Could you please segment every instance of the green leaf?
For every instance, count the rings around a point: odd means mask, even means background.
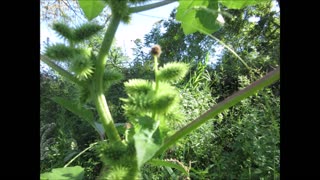
[[[219,23],[217,23],[218,11],[218,1],[216,0],[192,0],[188,1],[179,1],[179,6],[177,10],[176,19],[181,22],[182,27],[184,32],[186,35],[191,34],[200,30],[205,32],[212,33],[218,30],[220,27]]]
[[[101,0],[79,0],[79,4],[85,15],[89,21],[93,19],[99,15],[103,10],[106,6],[107,5],[105,1]]]
[[[155,121],[151,118],[146,116],[145,117],[141,117],[140,121],[141,125],[141,129],[133,136],[135,142],[135,146],[137,157],[138,168],[139,168],[146,162],[152,158],[153,158],[154,154],[159,150],[162,144],[162,141],[158,127],[159,127],[159,121]]]
[[[166,160],[154,159],[151,160],[147,163],[155,166],[162,166],[174,168],[187,175],[188,173],[185,168],[185,167],[181,165],[181,164]]]
[[[103,136],[105,133],[105,132],[104,128],[102,124],[97,122],[94,122],[94,127],[96,131],[101,135],[99,136]]]
[[[82,118],[88,122],[93,126],[95,126],[94,123],[94,118],[93,113],[89,110],[82,107],[78,106],[78,104],[66,99],[58,97],[53,97],[52,100],[68,110]]]
[[[180,62],[173,62],[165,64],[163,67],[162,67],[159,69],[158,74],[157,76],[158,80],[162,81],[171,82],[180,80],[184,78],[187,73],[189,68],[187,64]]]
[[[271,1],[269,0],[219,0],[219,2],[225,6],[230,9],[241,9],[249,5],[255,5],[259,3],[263,3]]]
[[[149,130],[152,131],[156,129],[158,125],[157,124],[154,119],[151,118],[147,116],[142,116],[144,117],[140,117],[138,120],[138,122],[141,127],[141,129]]]
[[[82,180],[84,177],[84,168],[83,168],[79,166],[74,166],[74,167],[56,168],[51,170],[53,171],[45,173],[40,174],[40,179],[43,180],[78,180]]]
[[[97,131],[100,136],[103,136],[105,132],[105,131],[102,125],[101,124],[94,121],[94,117],[92,112],[90,110],[80,106],[76,103],[72,101],[63,98],[57,97],[53,97],[52,100],[60,105],[73,113],[86,121]]]

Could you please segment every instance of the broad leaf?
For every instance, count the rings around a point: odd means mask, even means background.
[[[98,133],[99,133],[101,137],[105,134],[105,132],[104,128],[102,124],[97,122],[94,122],[94,126],[93,126]]]
[[[200,31],[204,31],[208,33],[212,33],[218,30],[220,26],[217,22],[218,12],[218,1],[216,0],[190,0],[188,1],[179,1],[179,6],[177,10],[176,19],[181,22],[182,27],[184,32],[186,35],[191,34],[200,30]]]
[[[159,150],[162,144],[162,142],[160,134],[158,127],[159,127],[159,121],[155,122],[152,118],[146,117],[142,117],[139,121],[140,126],[141,124],[141,129],[134,135],[135,147],[137,155],[138,168],[139,168],[146,162],[152,158],[153,158],[154,154]]]
[[[75,166],[73,167],[69,167],[52,169],[52,172],[48,172],[46,173],[40,174],[40,179],[43,180],[78,180],[82,180],[84,177],[84,168],[83,168],[79,166]]]
[[[225,6],[230,9],[240,9],[245,7],[249,5],[255,5],[259,3],[268,2],[271,0],[219,0],[219,2]]]
[[[94,117],[91,111],[82,107],[79,106],[75,103],[69,100],[62,98],[58,97],[54,97],[51,99],[63,107],[77,115],[83,119],[87,121],[93,126],[96,126],[92,123],[94,122]]]
[[[94,117],[92,111],[90,111],[90,110],[80,106],[77,104],[69,100],[63,98],[57,97],[53,97],[52,100],[60,105],[73,113],[89,123],[98,133],[101,137],[103,137],[105,132],[102,125],[101,124],[94,121]]]
[[[88,20],[91,20],[98,16],[103,10],[106,6],[107,5],[105,1],[101,0],[79,0],[79,4],[84,13]]]

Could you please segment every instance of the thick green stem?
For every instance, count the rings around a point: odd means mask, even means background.
[[[94,86],[95,84],[94,93],[94,101],[98,111],[99,115],[107,136],[111,142],[117,141],[121,140],[117,130],[116,129],[110,112],[107,103],[106,99],[104,95],[103,82],[103,77],[106,64],[106,57],[109,51],[115,34],[120,22],[120,17],[114,16],[112,16],[112,18],[105,35],[102,44],[98,57],[96,64],[96,70],[94,75],[95,81]]]
[[[280,67],[278,67],[278,68],[269,73],[262,78],[256,81],[244,89],[237,92],[231,96],[219,103],[214,106],[209,110],[197,118],[187,125],[182,128],[174,134],[168,138],[166,140],[161,148],[157,151],[156,155],[158,155],[162,153],[166,150],[172,145],[174,144],[180,139],[189,133],[197,128],[208,120],[212,118],[216,115],[231,107],[242,100],[254,94],[265,87],[270,85],[279,80],[280,76]]]
[[[98,94],[95,94],[94,100],[97,108],[97,110],[100,116],[101,122],[105,130],[106,134],[110,141],[111,142],[119,141],[121,140],[119,135],[114,124],[112,117],[110,112],[104,95],[102,93]]]
[[[146,5],[142,6],[134,7],[129,8],[129,12],[131,13],[135,13],[148,10],[151,9],[163,6],[177,1],[179,0],[166,0],[161,2]]]
[[[50,60],[47,56],[41,55],[41,60],[45,63],[50,67],[56,71],[61,75],[73,82],[81,86],[84,84],[75,77],[67,71],[62,68]]]
[[[99,53],[98,60],[98,64],[104,65],[105,67],[106,63],[106,59],[105,58],[109,51],[112,44],[112,42],[114,38],[115,34],[120,23],[120,17],[118,16],[112,15],[110,25],[109,23],[108,28],[103,40]]]

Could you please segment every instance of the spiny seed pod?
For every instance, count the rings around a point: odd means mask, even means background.
[[[109,180],[116,179],[125,179],[127,175],[129,172],[129,168],[121,166],[117,166],[112,168],[111,168],[107,174],[106,175],[106,179],[111,179]]]
[[[72,39],[76,42],[81,42],[85,40],[89,39],[103,29],[103,26],[97,25],[98,24],[89,23],[85,23],[78,27],[74,30],[74,39]]]
[[[122,73],[116,70],[112,69],[107,69],[109,70],[105,70],[103,78],[103,86],[106,91],[111,85],[118,83],[122,80],[124,79],[124,77]]]
[[[83,49],[71,47],[61,43],[56,43],[58,44],[51,45],[46,47],[45,54],[45,55],[54,60],[61,61],[66,61],[71,60],[76,56],[81,55],[85,56],[89,56],[91,52],[90,53],[90,49]]]
[[[162,81],[171,82],[178,81],[183,79],[187,73],[189,68],[188,64],[180,62],[171,62],[164,65],[164,66],[159,69],[158,78],[158,80]]]
[[[110,0],[109,2],[110,8],[111,6],[112,13],[115,17],[116,16],[120,17],[122,22],[127,23],[129,23],[130,19],[130,17],[129,8],[127,4],[128,0]]]
[[[79,53],[79,50],[76,49],[65,45],[60,43],[57,44],[49,46],[46,47],[45,55],[52,59],[59,61],[66,61],[71,59],[74,55],[74,54]]]
[[[151,54],[156,56],[159,57],[161,53],[161,49],[160,45],[154,45],[151,50]]]
[[[91,77],[93,73],[93,64],[91,60],[85,57],[79,55],[75,57],[72,64],[70,66],[70,70],[74,72],[75,72],[76,76],[79,80],[85,80]]]
[[[128,94],[140,94],[145,95],[152,91],[152,82],[147,80],[141,79],[130,79],[129,81],[124,83],[125,89]]]
[[[71,40],[72,41],[74,37],[73,34],[73,29],[71,28],[67,25],[63,23],[54,23],[53,26],[53,30],[57,32],[55,33],[58,33],[59,36],[68,40]]]
[[[169,109],[170,111],[171,106],[172,108],[174,104],[177,103],[177,99],[178,101],[176,94],[167,93],[163,93],[158,95],[153,99],[152,109],[156,111],[158,113],[164,113],[168,112]]]

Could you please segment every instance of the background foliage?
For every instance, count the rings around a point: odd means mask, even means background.
[[[135,40],[134,58],[130,64],[125,62],[129,59],[116,45],[112,48],[108,66],[116,69],[124,74],[123,82],[133,78],[153,79],[151,57],[149,53],[142,51],[143,48],[149,48],[155,44],[159,44],[164,48],[160,60],[160,65],[174,61],[186,62],[192,65],[191,70],[186,78],[181,82],[177,84],[182,101],[184,120],[170,123],[173,129],[178,129],[200,115],[210,107],[226,98],[236,91],[245,87],[279,65],[280,45],[280,13],[272,9],[272,3],[266,3],[235,10],[221,7],[233,17],[225,17],[225,25],[213,35],[232,47],[240,57],[243,57],[250,70],[228,51],[224,49],[219,55],[216,49],[219,45],[214,39],[199,33],[185,35],[180,23],[175,19],[176,10],[172,11],[170,19],[161,21],[145,36],[144,40],[139,39]],[[236,105],[204,124],[167,151],[163,158],[173,160],[182,164],[189,168],[189,178],[194,179],[280,179],[280,137],[279,133],[280,117],[280,84],[277,83]],[[62,167],[73,157],[91,144],[101,139],[90,125],[57,104],[50,99],[55,96],[72,98],[78,93],[71,84],[55,73],[43,67],[40,74],[40,100],[41,146],[40,173],[48,172],[54,168]],[[123,123],[128,121],[124,115],[123,102],[118,99],[126,96],[122,82],[111,87],[106,94],[111,113],[116,123]],[[89,150],[74,161],[72,165],[78,165],[85,168],[84,179],[95,179],[100,171],[101,167],[100,159],[93,150]],[[143,167],[142,175],[144,179],[164,179],[187,178],[187,176],[174,168],[158,167],[147,164]],[[98,49],[102,36],[96,36],[88,44],[93,48]],[[211,61],[214,54],[217,59],[215,64]],[[259,20],[255,22],[249,19],[253,17]],[[67,10],[57,9],[62,12]],[[46,11],[49,15],[52,11]],[[62,3],[68,1],[57,1]]]

